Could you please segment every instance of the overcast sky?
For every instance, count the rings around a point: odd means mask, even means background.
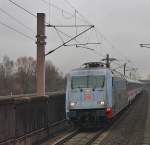
[[[79,66],[83,63],[87,61],[99,61],[102,57],[108,53],[113,57],[119,58],[121,60],[129,59],[133,61],[135,67],[139,68],[139,72],[143,78],[146,78],[149,73],[150,75],[150,49],[144,48],[140,48],[139,45],[141,43],[150,43],[150,0],[68,0],[71,4],[93,24],[98,28],[101,35],[95,33],[95,30],[90,31],[85,34],[78,39],[78,41],[85,42],[96,42],[100,41],[102,44],[99,46],[89,46],[94,49],[100,54],[99,56],[90,51],[81,48],[69,47],[62,47],[57,51],[46,57],[47,60],[51,60],[59,69],[65,73],[74,68]],[[32,56],[36,58],[36,48],[35,41],[29,39],[11,30],[0,24],[0,56],[1,58],[6,55],[10,57],[11,59],[15,59],[21,56]],[[51,24],[74,24],[74,10],[63,0],[50,0],[51,3],[68,11],[73,15],[70,15],[55,8],[45,3],[41,0],[13,0],[31,12],[36,15],[37,12],[42,12],[46,13],[47,22],[49,22],[49,16]],[[30,30],[17,23],[12,19],[5,14],[0,11],[0,23],[2,22],[20,31],[33,38],[35,38],[36,32],[36,18],[30,15],[6,0],[0,0],[0,8],[1,8],[14,17],[20,20],[26,27],[29,27],[33,30]],[[47,39],[46,52],[55,48],[61,44],[62,42],[53,28],[46,28]],[[67,29],[60,29],[72,36],[76,35],[75,34],[75,29],[65,28]],[[79,18],[77,14],[77,24],[84,24],[80,16]],[[65,42],[68,38],[61,36]],[[84,29],[77,29],[78,33]],[[97,34],[99,39],[97,41]],[[43,0],[48,2],[49,0]]]

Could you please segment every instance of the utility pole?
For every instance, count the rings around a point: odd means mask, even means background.
[[[108,53],[106,56],[106,67],[109,68],[110,68],[110,58]]]
[[[108,53],[106,56],[107,57],[101,60],[107,62],[105,63],[107,68],[110,68],[110,58]]]
[[[108,55],[107,53],[106,58],[102,59],[102,61],[106,61],[106,63],[105,63],[107,68],[110,68],[110,62],[118,60],[115,58],[110,58],[109,53]]]
[[[131,80],[132,73],[130,71],[129,75]]]
[[[45,44],[46,46],[45,38],[46,40],[45,31],[45,14],[43,13],[37,13],[37,40],[36,45],[37,43],[37,57],[36,78],[36,95],[39,96],[45,96]]]
[[[126,63],[124,63],[124,77],[126,74]]]

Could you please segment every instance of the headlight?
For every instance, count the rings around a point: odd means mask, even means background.
[[[101,100],[97,102],[97,104],[104,105],[105,105],[105,101]]]
[[[70,102],[70,107],[74,107],[76,104],[76,102]]]
[[[103,105],[106,103],[104,101],[100,101],[100,104]]]

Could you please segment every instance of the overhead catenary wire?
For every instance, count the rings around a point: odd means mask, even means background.
[[[75,17],[75,14],[73,14],[70,16],[65,16],[64,12],[63,11],[62,9],[62,15],[64,19],[69,19],[67,20],[72,19]]]
[[[76,9],[68,0],[64,0],[67,4],[68,2],[68,6],[69,4],[71,8],[75,10],[76,10],[77,13],[83,18],[84,18],[88,24],[93,24],[90,22],[89,21],[87,18],[84,17],[86,16],[84,16],[77,10]],[[97,35],[99,33],[101,37],[103,37],[105,41],[107,41],[107,43],[111,45],[112,47],[112,49],[116,48],[115,49],[117,48],[113,46],[115,45],[112,45],[112,42],[111,44],[109,40],[108,42],[108,39],[106,39],[104,35],[96,29],[96,26],[95,29],[97,31]],[[125,56],[118,50],[117,50],[120,55],[121,53],[122,57],[123,55],[126,60],[127,60],[126,57],[127,56]],[[110,49],[111,49],[111,48],[110,47]]]
[[[45,54],[46,56],[55,51],[61,47],[65,45],[73,40],[81,35],[94,27],[95,26],[92,26],[88,28],[77,35],[71,38],[67,41],[61,45],[54,49]]]
[[[126,55],[125,57],[123,53],[122,55],[122,51],[121,53],[115,46],[114,48],[114,45],[107,39],[106,38],[101,32],[98,31],[98,33],[96,29],[95,28],[96,32],[95,30],[96,34],[96,35],[100,34],[101,38],[104,39],[104,44],[106,42],[111,46],[109,47],[107,48],[106,46],[107,50],[109,48],[109,49],[113,49],[113,50],[117,51],[117,53],[125,58],[126,61],[127,59]],[[82,14],[80,14],[80,12],[76,10],[70,3],[68,0],[63,0],[69,4],[67,5],[70,5],[73,10],[75,10],[76,14],[77,12],[78,14],[79,15],[83,18],[84,18],[85,21],[85,18]],[[76,23],[76,15],[75,18],[75,25],[74,26],[77,31],[76,26],[77,28]],[[86,22],[89,24],[93,24],[91,23],[86,19],[87,21]],[[96,36],[97,38],[98,41],[98,36]],[[101,48],[102,48],[102,47],[101,46]]]
[[[85,19],[85,16],[84,16],[77,10],[76,9],[68,0],[63,0],[67,3],[69,3],[67,4],[71,6],[70,7],[76,11],[84,20],[87,20],[85,21],[89,24],[93,24],[90,22],[89,21],[86,17]],[[108,42],[108,39],[106,39],[104,35],[95,28],[96,32],[97,30],[96,34],[97,32],[96,36],[99,32],[102,38],[103,37],[106,42],[107,40],[107,43],[111,45],[113,50],[115,48],[116,49],[116,47],[114,47],[115,46],[111,44],[109,40]],[[127,56],[125,56],[122,54],[121,53],[119,50],[117,50],[119,54],[120,54],[125,57],[125,58],[127,61],[126,57]],[[110,49],[111,49],[111,48],[110,47]]]
[[[49,25],[51,21],[51,4],[50,6],[51,0],[49,0]]]
[[[105,57],[102,55],[97,51],[96,50],[89,47],[86,47],[86,45],[90,45],[97,44],[97,45],[101,43],[99,42],[93,42],[81,43],[75,39],[75,41],[78,43],[72,44],[66,44],[63,46],[74,46],[78,48],[78,47],[83,48],[90,50],[95,54],[98,56],[100,56]],[[73,38],[67,34],[66,33],[62,31],[57,29],[56,27],[55,29],[64,35],[69,38]]]
[[[96,32],[96,28],[94,29],[97,41],[100,41],[98,35],[97,30]],[[99,48],[104,50],[105,51],[106,47],[105,50],[102,46],[101,48],[101,45],[99,45]],[[101,44],[102,44],[102,43],[101,42]]]
[[[72,44],[68,45],[70,44],[64,46],[70,46],[73,45],[71,46],[80,45],[87,45],[96,44],[97,45],[102,43],[98,42],[92,42],[82,43],[75,39],[73,40],[77,43],[76,44]],[[66,37],[71,39],[73,37],[71,36],[70,35],[55,27],[54,27],[56,31],[57,31]],[[61,39],[63,39],[62,36]],[[60,35],[60,34],[59,33],[59,35]]]
[[[26,9],[22,6],[18,4],[12,0],[7,0],[16,6],[20,8],[29,14],[35,17],[37,16],[35,15],[28,10]],[[48,3],[46,0],[41,0],[49,4],[49,8],[50,6],[51,5],[56,6],[54,7],[62,10],[65,12],[69,13],[70,14],[69,12],[65,11],[65,10],[60,8],[55,5],[52,4],[50,0],[49,1]],[[72,8],[73,9],[74,9],[76,13],[81,14],[79,15],[83,17],[83,15],[73,7],[70,3],[70,2],[67,1],[69,0],[63,0],[66,1]],[[50,7],[49,10],[50,12]],[[84,19],[85,19],[85,18],[84,17]],[[76,25],[76,24],[75,23],[75,25]]]
[[[66,44],[63,46],[73,46],[87,49],[93,51],[94,54],[98,55],[98,52],[94,49],[88,47],[84,47],[82,46],[96,44],[101,44],[98,42],[94,42],[96,43],[90,42],[92,43],[88,42],[90,43],[81,43],[75,39],[75,41],[78,43],[74,44]],[[59,30],[56,28],[55,27],[56,31],[58,31],[66,36],[66,37],[71,38],[72,38],[72,37],[68,35],[60,30]],[[63,40],[61,36],[62,41],[63,43]],[[60,36],[60,35],[59,34],[59,36]],[[100,57],[100,54],[99,55]],[[102,56],[102,55],[101,54],[101,56]]]
[[[83,43],[73,44],[69,44],[65,46],[70,46],[81,45],[83,46],[88,45],[99,44],[101,44],[97,42],[93,43],[94,42],[90,43]]]
[[[75,12],[79,14],[78,15],[82,18],[84,22],[88,24],[93,24],[89,22],[88,19],[84,18],[86,17],[84,16],[71,4],[68,0],[63,0],[75,11],[77,11]]]
[[[127,61],[128,60],[127,57],[121,51],[119,51],[119,49],[116,48],[116,46],[113,45],[110,41],[110,40],[107,39],[95,26],[95,29],[98,35],[99,34],[103,40],[104,40],[107,44],[110,45],[110,47],[108,47],[110,50],[112,49],[117,52],[119,55],[123,56],[125,61]],[[106,48],[107,48],[107,47]]]
[[[76,36],[78,34],[77,29],[77,27],[90,27],[94,25],[82,25],[84,24],[80,25],[77,25],[77,11],[78,10],[74,9],[75,13],[75,24],[73,25],[53,25],[49,24],[45,26],[50,27],[54,27],[55,29],[57,34],[63,43],[64,45],[62,46],[68,46],[64,44],[64,40],[63,39],[59,33],[59,32],[64,35],[68,37],[69,36],[70,39],[72,39],[72,36],[68,35],[65,35],[67,34],[55,28],[60,27],[75,27],[76,31]],[[45,0],[40,0],[47,4],[52,4],[49,0],[49,2]],[[62,10],[62,12],[65,11],[61,9],[56,6],[53,7],[57,7],[55,8]],[[77,41],[75,37],[74,41]],[[75,46],[79,45],[77,44],[75,45],[73,46]],[[88,45],[88,44],[89,43],[85,44]]]
[[[95,28],[94,29],[96,34],[97,40],[99,40],[98,35],[99,33],[100,35],[100,36],[111,46],[107,48],[106,46],[106,49],[110,48],[108,49],[113,49],[114,51],[114,49],[121,55],[124,56],[125,59],[126,60],[127,60],[125,56],[123,55],[125,54],[122,54],[115,46],[114,48],[114,44],[113,46],[111,42],[110,44],[110,40],[109,42],[107,38],[106,40],[106,37],[100,32]],[[86,21],[88,24],[92,24],[92,23],[88,21],[78,10],[75,10],[77,9],[73,6],[72,5],[68,0],[63,0],[67,3],[68,3],[69,6],[77,13],[85,20],[86,20]],[[76,24],[75,22],[75,27],[77,27]],[[76,22],[76,17],[75,20]],[[57,26],[60,27],[62,26]],[[100,45],[99,44],[99,46],[100,46]],[[102,47],[101,46],[101,48],[102,48]]]
[[[124,58],[124,61],[128,61],[127,56],[124,55],[121,51],[119,51],[119,49],[116,48],[116,46],[113,45],[95,26],[95,29],[98,35],[99,34],[101,37],[102,38],[103,44],[106,42],[108,45],[110,45],[110,47],[105,47],[106,49],[114,50],[115,52]],[[103,40],[105,40],[103,41]],[[104,41],[106,41],[104,42]]]
[[[22,25],[22,26],[30,31],[34,32],[35,33],[32,29],[33,28],[31,28],[27,26],[22,22],[18,19],[16,18],[12,15],[5,11],[4,9],[0,8],[0,11],[12,19],[19,24]]]
[[[45,26],[50,27],[63,27],[61,28],[68,27],[81,27],[79,28],[84,27],[90,27],[94,25],[75,25],[77,24],[73,25],[53,25],[49,24]]]
[[[100,56],[103,57],[104,57],[104,56],[100,54],[94,49],[89,47],[77,45],[77,49],[78,47],[83,48],[89,50],[96,55],[100,57]]]
[[[97,56],[100,57],[104,58],[105,56],[100,53],[94,49],[92,52]]]
[[[22,6],[11,0],[7,0],[10,2],[15,5],[29,14],[35,17],[38,17],[32,13],[28,10],[26,9]],[[78,10],[77,11],[73,5],[72,7],[72,4],[67,0],[63,0],[67,3],[69,4],[67,5],[71,5],[69,6],[77,12],[75,13],[77,13],[85,20],[87,20],[85,21],[89,24],[91,24]],[[49,4],[50,5],[51,5],[56,8],[68,14],[72,14],[71,13],[61,8],[60,8],[57,6],[51,3],[50,1],[48,2],[45,0],[40,0],[42,1]],[[103,36],[106,41],[107,39]],[[114,48],[114,46],[111,47]]]
[[[35,39],[31,37],[20,31],[14,28],[13,27],[6,24],[1,21],[0,20],[0,24],[4,26],[13,31],[14,31],[19,34],[25,37],[34,41],[35,41]]]
[[[76,13],[75,14],[75,15],[69,12],[68,12],[65,10],[56,6],[57,5],[53,5],[50,0],[48,1],[50,2],[45,1],[47,0],[41,0],[47,2],[48,4],[49,2],[49,25],[51,21],[50,20],[50,16],[51,16],[50,14],[51,6],[55,7],[55,8],[60,10],[63,13],[69,14],[71,17],[75,17],[75,21],[76,21],[77,15],[76,17],[77,14],[84,19],[84,21],[88,23],[89,24],[91,24],[81,13],[72,6],[68,0],[63,0],[65,1],[71,6],[73,10],[75,10]],[[12,0],[7,0],[19,8],[23,10],[29,14],[35,17],[35,18],[38,17],[31,12],[19,4],[15,2]],[[20,31],[19,31],[16,29],[6,24],[5,25],[2,21],[1,25],[3,25],[8,28],[24,36],[33,40],[34,40],[33,38]],[[72,38],[71,36],[63,32],[62,31],[55,28],[55,29],[57,33],[57,34],[63,43],[64,43],[64,41],[61,35],[60,34],[60,33],[69,38],[69,37]],[[111,45],[112,45],[111,49],[112,49],[116,48],[115,49],[117,48],[113,46],[108,40],[109,39],[106,39],[104,35],[101,34],[101,35],[104,39],[105,40]],[[8,17],[10,15],[10,17],[14,18],[11,15],[7,13]],[[77,27],[77,26],[76,22],[75,23],[75,27]],[[77,33],[77,28],[76,29],[76,35]],[[120,52],[119,53],[122,55]],[[74,41],[76,41],[75,39]],[[6,12],[5,13],[6,15]],[[19,24],[19,21],[18,22]]]
[[[92,49],[92,48],[79,45],[76,46],[78,47],[88,49],[92,51],[94,51],[94,49]]]
[[[100,35],[102,38],[103,39],[112,47],[110,48],[111,47],[106,48],[108,47],[105,48],[109,49],[107,48],[115,50],[113,49],[115,48],[116,49],[116,47],[114,47],[115,46],[111,44],[113,43],[109,43],[111,42],[107,40],[109,39],[105,39],[107,38],[100,32],[99,31],[97,32],[96,28],[95,30],[97,36],[98,34],[99,32],[100,34]],[[83,17],[81,18],[84,18],[85,21],[85,17],[71,5],[69,1],[68,3],[68,0],[63,0],[66,1],[72,8],[72,9],[76,11],[76,13],[81,14],[79,15]],[[119,50],[116,50],[118,53],[122,55],[123,56],[125,55],[121,54]],[[58,27],[69,27],[67,26],[59,26],[58,24]],[[87,20],[86,23],[88,21],[88,24],[92,24]],[[74,27],[77,27],[76,24],[76,21],[75,23]],[[63,33],[60,32],[60,33],[64,35],[65,34]],[[98,36],[95,37],[97,37],[97,41],[98,40]],[[65,35],[66,36],[68,37],[68,35]],[[76,20],[76,19],[75,17],[75,22]],[[41,0],[44,1],[46,0]],[[63,13],[63,10],[62,11]],[[72,26],[71,25],[71,27],[72,27]],[[70,37],[70,36],[69,35],[69,37]],[[61,39],[62,39],[62,38],[61,37]],[[71,43],[71,45],[72,45],[72,44]],[[66,46],[67,46],[67,45],[66,44]],[[101,48],[102,48],[102,47],[101,46]],[[125,59],[126,59],[126,58],[125,57]]]
[[[66,37],[71,39],[73,37],[63,31],[55,27],[56,30]],[[74,41],[78,43],[81,43],[75,39]]]
[[[100,44],[96,42],[96,43],[81,43],[80,42],[76,44],[71,44],[70,45],[68,44],[68,45],[64,45],[64,46],[75,46],[77,49],[79,46],[81,48],[87,49],[93,52],[94,54],[96,54],[96,55],[99,54],[95,51],[95,49],[92,49],[93,48],[87,47],[85,45],[89,45],[89,44]],[[59,32],[58,32],[59,30],[55,28],[58,33],[59,37],[61,37],[60,39],[62,40],[63,43],[65,42],[63,41],[62,37],[59,35]],[[72,38],[72,37],[67,35],[67,37]],[[75,41],[77,41],[78,42],[75,38]],[[64,33],[60,31],[61,33]],[[66,34],[65,34],[66,35]],[[95,52],[94,51],[95,51]]]
[[[70,35],[59,29],[55,27],[56,30],[68,38],[72,38]]]
[[[103,55],[97,53],[99,52],[95,51],[96,50],[89,47],[85,46],[86,45],[96,44],[94,45],[102,44],[99,42],[93,42],[81,43],[75,39],[73,40],[77,42],[76,44],[68,44],[64,43],[64,44],[60,46],[74,46],[78,48],[78,47],[86,49],[93,51],[93,53],[97,55],[98,56],[102,56],[103,58]],[[62,34],[71,39],[72,39],[72,36],[71,36],[60,30],[56,27],[52,27],[55,28],[59,36],[63,43],[63,40],[59,33],[58,32],[62,33]],[[55,49],[51,51],[50,52],[49,54],[55,51],[57,49]],[[91,27],[95,27],[93,25],[89,25]],[[48,54],[49,53],[45,54],[48,55]],[[88,26],[87,24],[86,27]],[[69,27],[71,27],[70,25]],[[85,27],[84,25],[83,27]]]
[[[77,13],[75,9],[75,24],[76,36],[78,32],[77,26],[76,28],[77,24]]]
[[[66,19],[70,19],[74,17],[75,17],[74,9],[72,14],[71,12],[70,12],[62,8],[61,8],[53,3],[51,2],[49,2],[45,0],[40,0],[47,5],[47,4],[52,6],[54,8],[61,12],[63,17]],[[77,18],[79,19],[85,23],[87,23],[87,21],[83,19],[83,15],[82,17],[80,13],[80,17]],[[70,16],[71,17],[66,17],[65,18],[64,13]],[[89,21],[88,24],[90,24]],[[78,14],[78,11],[77,12]]]
[[[55,30],[58,36],[62,42],[63,44],[64,42],[64,41],[60,34],[59,35],[59,31],[54,27]]]
[[[52,6],[53,7],[58,10],[71,16],[73,16],[75,15],[71,13],[66,10],[64,10],[64,9],[57,6],[51,2],[49,2],[45,0],[40,0],[47,5],[47,4]]]
[[[37,16],[28,10],[26,9],[22,6],[11,0],[8,0],[9,2],[13,4],[27,13],[36,18],[37,18]]]

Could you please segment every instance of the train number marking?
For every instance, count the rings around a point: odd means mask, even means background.
[[[84,96],[84,100],[87,101],[91,101],[92,100],[92,96],[88,95],[86,96]]]

